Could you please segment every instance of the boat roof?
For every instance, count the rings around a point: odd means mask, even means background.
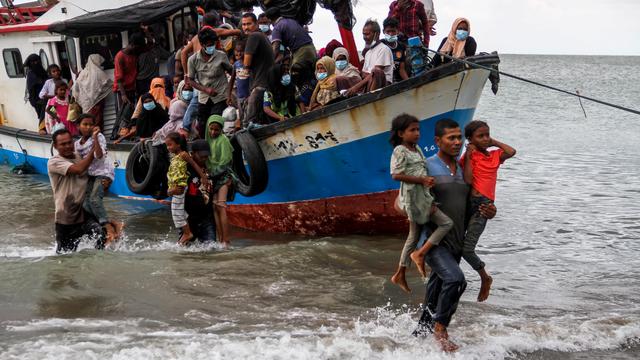
[[[116,1],[112,0],[108,1],[100,0],[100,9],[83,13],[70,19],[57,20],[49,25],[48,31],[78,37],[82,35],[92,35],[119,32],[124,30],[138,27],[142,23],[151,23],[162,19],[186,7],[193,6],[200,4],[201,0],[176,0]],[[115,6],[109,7],[101,6],[103,2],[120,3]]]

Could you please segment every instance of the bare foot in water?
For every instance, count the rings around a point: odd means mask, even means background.
[[[405,275],[406,269],[404,266],[400,266],[396,272],[391,278],[391,282],[397,285],[403,290],[408,293],[411,293],[411,290],[408,285]]]
[[[481,275],[481,286],[477,299],[478,302],[483,302],[487,300],[489,296],[490,292],[490,289],[493,281],[492,277],[485,272],[486,277]]]
[[[182,234],[178,242],[178,244],[182,246],[186,246],[194,237],[194,236],[191,231],[189,225],[185,225],[182,229]]]
[[[117,221],[113,221],[110,223],[114,226],[115,230],[115,234],[117,240],[118,239],[122,236],[123,233],[123,230],[125,226],[124,222]]]
[[[416,265],[418,270],[423,278],[426,278],[427,274],[426,275],[425,265],[425,261],[424,263],[425,256],[421,254],[420,253],[419,251],[415,251],[410,254],[410,257],[412,260]]]
[[[450,352],[454,352],[458,350],[459,346],[449,340],[447,329],[445,326],[437,322],[436,321],[434,329],[434,336],[436,340],[440,344],[442,351],[450,353]]]
[[[104,229],[106,233],[106,237],[105,244],[104,242],[105,247],[108,246],[115,241],[116,236],[116,232],[115,228],[112,223],[107,223],[104,225]]]

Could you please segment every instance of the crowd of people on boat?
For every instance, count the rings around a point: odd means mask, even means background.
[[[408,50],[410,37],[428,47],[437,19],[431,1],[399,0],[390,4],[388,16],[381,25],[371,18],[364,23],[362,30],[365,47],[360,54],[353,54],[335,39],[318,51],[307,27],[293,19],[281,16],[279,9],[274,7],[257,16],[251,11],[235,15],[224,11],[211,11],[200,15],[199,28],[185,31],[182,46],[172,54],[160,46],[151,26],[141,25],[139,31],[131,33],[127,46],[110,59],[105,59],[106,54],[96,53],[89,55],[85,66],[72,81],[63,77],[60,66],[53,64],[44,69],[39,56],[33,54],[26,59],[28,99],[38,115],[41,133],[60,135],[59,130],[64,130],[72,137],[80,137],[78,149],[90,149],[92,143],[104,144],[104,135],[95,142],[84,122],[92,121],[94,127],[102,131],[105,100],[112,92],[117,94],[118,121],[116,143],[129,140],[150,141],[157,146],[165,144],[171,155],[168,178],[175,226],[183,232],[179,243],[186,244],[202,232],[185,224],[185,195],[195,194],[213,205],[218,240],[227,243],[226,201],[233,198],[235,176],[232,169],[232,149],[227,136],[240,129],[257,127],[292,118],[353,96],[377,90],[415,75]],[[456,59],[474,55],[476,50],[475,40],[469,36],[470,22],[461,18],[455,21],[450,33],[442,41],[439,51]],[[101,67],[105,61],[112,61],[115,66],[113,79]],[[193,176],[204,185],[194,189],[184,184]],[[189,149],[185,143],[199,139],[195,146],[203,149],[206,142],[209,151]],[[169,75],[160,77],[160,64],[168,60]],[[107,155],[106,145],[95,155],[97,162]],[[438,64],[449,61],[449,57],[435,56],[432,62]],[[108,234],[117,234],[118,223],[114,221]],[[92,183],[103,183],[105,192],[112,177]],[[86,194],[94,194],[103,195],[88,186]],[[105,217],[96,216],[105,227]],[[97,177],[89,167],[89,176]]]

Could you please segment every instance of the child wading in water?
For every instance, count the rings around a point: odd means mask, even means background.
[[[516,154],[516,150],[508,145],[491,138],[489,125],[483,121],[471,121],[465,128],[465,136],[469,143],[466,152],[460,161],[464,170],[464,179],[466,183],[472,186],[468,206],[470,217],[465,236],[463,252],[463,257],[481,277],[481,288],[477,300],[484,301],[488,298],[492,282],[492,278],[485,269],[485,264],[478,256],[475,251],[478,241],[486,226],[487,219],[481,215],[478,209],[483,204],[490,204],[494,202],[498,168],[503,162]],[[490,151],[490,147],[496,147],[499,149]]]
[[[406,268],[410,266],[411,260],[415,262],[421,275],[425,277],[424,257],[433,246],[437,245],[453,226],[453,221],[435,206],[433,198],[429,190],[435,184],[434,178],[427,175],[426,159],[418,145],[420,134],[419,120],[411,115],[403,114],[393,119],[392,124],[390,141],[394,148],[390,166],[393,179],[401,182],[399,193],[396,205],[399,210],[407,215],[410,222],[410,230],[402,251],[398,268],[390,280],[406,291],[411,292],[405,278]],[[438,226],[421,248],[415,251],[419,238],[419,225],[425,224],[430,221]]]
[[[167,148],[171,155],[170,165],[167,173],[168,183],[168,195],[172,197],[171,207],[172,215],[175,227],[182,230],[181,236],[178,242],[181,245],[186,245],[192,240],[194,236],[187,222],[187,215],[185,209],[185,193],[188,185],[189,173],[186,166],[189,165],[197,172],[204,189],[209,187],[208,178],[202,169],[191,157],[186,150],[186,141],[178,132],[172,132],[167,135],[165,142]]]
[[[86,211],[93,214],[106,231],[106,238],[105,247],[111,243],[121,235],[124,224],[120,222],[109,220],[103,202],[104,195],[114,179],[114,167],[107,155],[107,146],[105,137],[99,131],[99,127],[95,127],[95,119],[93,115],[89,114],[81,114],[78,119],[80,133],[82,137],[75,142],[75,150],[82,158],[86,158],[89,154],[93,147],[94,142],[98,142],[94,155],[94,159],[88,169],[89,180],[86,193],[85,201],[83,206]]]

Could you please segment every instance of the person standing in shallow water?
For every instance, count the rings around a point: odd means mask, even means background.
[[[105,235],[102,227],[83,208],[89,179],[87,172],[94,159],[94,155],[99,144],[98,135],[100,130],[96,128],[92,134],[93,148],[83,160],[74,150],[74,142],[71,133],[66,129],[60,129],[52,135],[53,145],[58,154],[49,159],[47,164],[55,205],[55,230],[57,246],[56,253],[76,251],[81,238],[87,235],[95,237],[95,249],[104,249]]]
[[[448,327],[456,311],[460,299],[466,288],[467,283],[459,264],[462,257],[465,238],[467,201],[470,188],[464,181],[463,172],[457,160],[462,147],[462,133],[458,124],[450,119],[442,119],[435,124],[435,142],[439,149],[437,154],[427,159],[428,173],[435,178],[436,185],[432,189],[441,211],[453,220],[453,228],[445,236],[439,245],[432,248],[425,256],[426,263],[431,267],[432,271],[427,284],[424,303],[425,307],[414,335],[420,335],[432,332],[443,350],[447,352],[457,351],[458,346],[449,340]],[[481,204],[478,209],[479,213],[485,218],[490,219],[496,215],[496,207],[492,204]],[[421,231],[421,241],[425,240],[427,231]]]

